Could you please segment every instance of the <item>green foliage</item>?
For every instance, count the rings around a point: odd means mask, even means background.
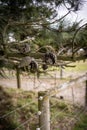
[[[87,129],[87,115],[83,114],[80,118],[80,120],[77,124],[73,130],[83,130]]]
[[[87,46],[87,37],[86,39],[87,35],[87,29],[86,28],[82,28],[84,29],[81,29],[81,32],[80,30],[76,38],[77,45],[82,47]]]
[[[79,8],[81,3],[83,3],[82,0],[73,0],[28,0],[24,1],[26,0],[0,0],[0,14],[1,12],[0,19],[0,58],[4,57],[3,58],[3,60],[0,59],[2,67],[0,66],[2,68],[4,67],[14,69],[18,64],[21,59],[20,58],[19,53],[21,56],[21,58],[27,55],[27,56],[31,53],[23,53],[23,49],[21,52],[20,49],[22,43],[32,44],[32,50],[29,52],[35,52],[36,47],[36,44],[38,49],[36,51],[40,49],[39,48],[44,46],[47,45],[51,46],[54,48],[55,52],[58,52],[58,50],[64,47],[65,49],[67,45],[69,49],[71,46],[71,35],[74,36],[68,30],[67,32],[68,29],[75,30],[78,24],[74,24],[71,28],[66,27],[65,28],[66,24],[64,20],[64,17],[60,18],[60,20],[55,20],[56,17],[57,19],[58,13],[56,9],[63,4],[65,7],[69,6],[68,11],[70,10],[77,11]],[[86,42],[86,31],[83,37],[82,35],[81,35],[78,41],[81,40],[81,41],[85,40]],[[31,38],[35,39],[31,41],[31,40],[25,42],[24,40],[29,39],[27,38]],[[12,39],[14,39],[15,40],[11,42]],[[84,42],[84,46],[86,45]],[[0,70],[1,76],[2,74]],[[14,55],[14,58],[11,57],[13,57]],[[10,36],[11,34],[11,38]],[[10,52],[10,56],[9,54]]]

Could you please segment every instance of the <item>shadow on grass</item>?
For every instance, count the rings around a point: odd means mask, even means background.
[[[36,97],[34,92],[23,91],[21,90],[17,90],[9,88],[8,90],[8,88],[4,88],[0,86],[0,130],[14,130],[18,127],[18,129],[16,130],[26,130],[24,129],[32,130],[36,130],[36,127],[38,123],[37,117],[36,115],[38,106],[37,108],[37,106]],[[22,125],[22,124],[27,121],[28,119],[28,121],[25,125]],[[19,127],[21,125],[23,126]],[[28,105],[25,105],[26,104]]]
[[[13,130],[16,126],[16,124],[14,123],[12,118],[8,113],[13,110],[12,98],[11,95],[8,94],[3,87],[0,86],[0,130]]]

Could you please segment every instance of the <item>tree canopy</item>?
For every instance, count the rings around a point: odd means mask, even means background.
[[[1,68],[3,67],[7,67],[12,68],[16,66],[18,67],[18,65],[20,62],[21,58],[25,58],[25,60],[28,55],[28,59],[24,62],[28,61],[29,57],[31,57],[30,61],[28,63],[31,67],[32,70],[32,66],[37,67],[37,63],[33,60],[38,58],[41,60],[42,58],[43,66],[45,61],[45,65],[54,63],[54,59],[56,60],[55,56],[56,58],[57,56],[61,61],[65,59],[65,57],[58,57],[59,55],[56,54],[58,54],[63,50],[67,49],[72,49],[76,51],[80,44],[80,47],[85,47],[87,44],[86,38],[87,32],[86,23],[78,34],[77,33],[79,29],[78,23],[76,23],[71,26],[69,26],[65,27],[64,23],[64,19],[71,11],[75,12],[79,10],[81,5],[84,3],[83,0],[0,0],[0,51],[0,56]],[[58,15],[58,7],[63,5],[66,9],[67,8],[68,12],[63,16],[59,18]],[[47,62],[48,59],[51,59],[52,61],[51,63]],[[70,57],[69,60],[72,60],[72,57]],[[59,26],[55,26],[56,23]],[[67,56],[66,59],[67,61]],[[48,58],[46,59],[43,58]]]

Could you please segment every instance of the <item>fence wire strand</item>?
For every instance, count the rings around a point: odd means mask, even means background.
[[[12,114],[18,110],[20,110],[21,109],[34,103],[35,101],[28,103],[24,105],[21,107],[19,107],[12,111],[8,113],[3,115],[3,116],[0,117],[0,119],[5,118]]]
[[[82,81],[86,80],[87,78],[87,74],[83,74],[85,75],[80,76],[75,79],[68,81],[67,82],[62,84],[63,85],[56,86],[50,89],[45,90],[47,91],[47,93],[44,97],[43,95],[43,98],[47,97],[51,98],[57,94],[55,93],[58,93],[60,91],[64,91],[66,88],[67,87],[70,85],[72,86],[74,83],[80,80]],[[72,120],[76,119],[76,122],[82,114],[83,113],[86,111],[87,111],[87,108],[83,108],[81,109],[74,115],[72,115],[72,117],[69,121],[68,123],[67,121],[67,125],[69,125],[74,121]],[[12,114],[18,110],[19,110],[28,106],[29,105],[33,104],[35,101],[25,104],[21,107],[19,107],[12,111],[6,114],[5,114],[2,116],[0,118],[1,119],[5,118]],[[67,109],[67,105],[66,107],[56,114],[49,122],[52,123],[57,117],[58,116],[63,112],[65,112]],[[26,119],[26,121],[22,123],[13,130],[16,130],[28,123],[30,120],[29,118],[27,121]],[[37,115],[39,118],[38,112],[39,111],[36,112],[32,115],[33,117]],[[42,83],[39,79],[38,82],[39,80],[39,85],[33,89],[39,88],[41,83]],[[41,127],[40,125],[40,129],[44,127],[47,123],[44,123]],[[58,103],[54,103],[56,104],[51,105],[51,107],[53,107]],[[46,111],[44,110],[40,113],[44,113]],[[35,83],[35,78],[34,81]],[[72,103],[73,105],[73,100]],[[82,79],[83,77],[83,80]],[[80,105],[79,106],[80,108]]]

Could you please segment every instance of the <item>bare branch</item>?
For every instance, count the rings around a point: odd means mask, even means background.
[[[48,25],[53,24],[57,22],[59,22],[67,16],[70,12],[69,10],[68,13],[65,14],[65,15],[58,19],[52,22],[41,24],[42,25]]]
[[[42,56],[43,58],[45,53],[36,52],[38,53],[34,52],[32,53],[30,52],[28,53],[24,55],[23,55],[20,53],[8,53],[7,55],[10,59],[10,57],[14,57],[21,58],[27,56],[34,57],[36,59],[40,59],[41,58],[42,60]],[[74,60],[72,56],[70,56],[58,55],[57,58],[58,60],[69,61],[76,61],[83,60],[87,59],[87,57],[83,55],[82,56],[78,56],[74,57]]]
[[[10,21],[9,26],[24,26],[22,25],[26,26],[28,25],[29,26],[34,25],[32,26],[36,25],[40,25],[40,26],[53,24],[57,22],[59,22],[67,16],[70,12],[69,10],[68,13],[65,14],[65,15],[58,19],[52,22],[45,23],[41,23],[44,21],[44,18],[41,18],[34,21],[20,22],[18,22]]]
[[[87,23],[86,23],[81,26],[76,30],[72,39],[72,56],[74,59],[74,44],[76,36],[80,29],[86,25],[87,25]]]

